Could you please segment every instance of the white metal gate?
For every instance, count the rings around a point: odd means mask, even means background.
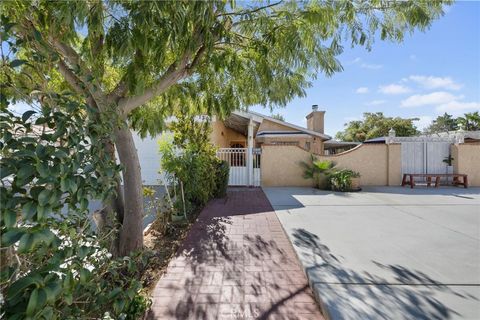
[[[401,143],[401,153],[402,173],[446,173],[447,167],[446,163],[442,161],[450,155],[450,146],[453,141],[449,138],[421,137],[395,137],[391,142]]]
[[[252,149],[252,154],[251,169],[248,168],[249,158],[248,148],[219,148],[217,152],[217,157],[220,159],[228,162],[230,167],[229,180],[228,186],[261,186],[261,181],[260,162],[261,156],[261,148],[256,148]],[[250,171],[251,173],[251,179],[250,176]]]

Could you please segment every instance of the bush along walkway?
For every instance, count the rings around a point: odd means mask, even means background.
[[[292,247],[263,191],[257,188],[249,189],[229,190],[226,198],[212,200],[201,213],[174,259],[170,263],[166,272],[155,287],[153,294],[153,305],[148,315],[150,319],[323,319]]]

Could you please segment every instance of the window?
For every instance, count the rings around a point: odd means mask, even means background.
[[[308,141],[306,142],[305,143],[305,148],[306,150],[310,150],[311,146],[309,141]]]

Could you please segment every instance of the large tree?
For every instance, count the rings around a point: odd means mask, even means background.
[[[478,111],[474,112],[468,113],[465,113],[463,117],[458,117],[456,120],[458,124],[459,127],[466,131],[475,131],[480,130],[480,115]]]
[[[364,113],[362,120],[351,121],[345,124],[346,128],[342,131],[336,134],[336,138],[342,141],[349,141],[362,142],[366,140],[379,137],[388,136],[390,129],[394,129],[397,136],[413,136],[419,134],[419,132],[413,122],[419,119],[416,118],[386,117],[381,111],[376,113]]]
[[[66,84],[88,103],[89,107],[110,115],[109,119],[115,123],[114,140],[104,145],[113,155],[113,143],[123,166],[124,202],[118,200],[115,207],[122,225],[120,236],[121,254],[142,247],[142,216],[143,212],[142,185],[139,162],[129,125],[151,133],[161,129],[161,120],[179,105],[187,106],[200,112],[224,115],[231,110],[255,104],[272,105],[284,105],[295,96],[302,96],[311,79],[322,73],[330,75],[343,69],[335,57],[342,52],[342,44],[363,45],[370,48],[377,34],[383,40],[401,41],[405,32],[412,32],[416,29],[425,30],[433,20],[443,14],[442,7],[452,1],[413,0],[409,1],[328,1],[297,2],[291,1],[241,3],[218,1],[110,1],[93,0],[89,1],[1,1],[2,23],[2,41],[13,41],[22,47],[20,58],[27,61],[22,67],[31,69],[32,74],[47,82],[58,72]],[[160,119],[144,121],[145,116],[157,115]]]
[[[428,134],[432,134],[451,131],[454,131],[458,129],[458,125],[457,121],[453,116],[446,113],[442,114],[444,115],[439,116],[434,120],[432,122],[427,128],[425,128],[424,132]]]

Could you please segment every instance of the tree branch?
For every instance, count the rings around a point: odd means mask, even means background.
[[[105,96],[103,92],[97,79],[93,75],[91,71],[82,60],[78,54],[73,48],[66,44],[61,42],[57,39],[55,37],[49,36],[49,41],[51,45],[59,54],[65,58],[64,64],[66,62],[79,69],[81,73],[80,75],[75,75],[77,79],[81,82],[91,97],[95,100],[97,105],[101,105],[98,100],[104,99]]]
[[[82,96],[86,96],[87,102],[89,105],[98,109],[98,105],[93,97],[88,91],[87,89],[82,87],[82,83],[74,73],[68,67],[62,59],[60,59],[59,64],[59,70],[62,75],[67,82],[78,94]]]
[[[146,103],[156,96],[161,94],[167,90],[171,86],[177,82],[188,74],[187,69],[190,54],[186,53],[183,57],[178,64],[172,64],[157,82],[147,89],[141,94],[136,96],[130,97],[125,97],[120,99],[118,103],[119,110],[123,113],[123,117],[124,116],[128,115],[131,111],[140,106]]]
[[[241,15],[250,14],[255,13],[262,10],[279,5],[280,4],[284,1],[282,0],[279,1],[271,4],[256,8],[252,10],[245,10],[237,12],[232,12],[219,14],[216,16],[222,16]]]

